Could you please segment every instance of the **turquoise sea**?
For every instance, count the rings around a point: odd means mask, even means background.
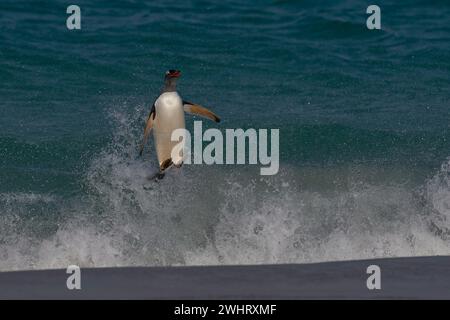
[[[397,256],[450,255],[450,2],[442,0],[376,1],[381,10],[381,30],[366,29],[366,9],[372,2],[355,0],[293,1],[136,1],[44,1],[2,0],[0,4],[0,270],[55,268],[74,264],[91,267],[112,266],[296,263]],[[207,106],[222,118],[222,123],[204,122],[204,128],[280,128],[280,172],[273,176],[259,176],[259,165],[186,165],[180,170],[172,170],[158,183],[149,182],[146,177],[158,168],[152,141],[142,159],[137,153],[146,117],[161,88],[166,69],[181,69],[178,91],[185,99]],[[66,29],[66,7],[72,3],[81,7],[81,30]],[[187,115],[187,127],[191,129],[195,118]]]

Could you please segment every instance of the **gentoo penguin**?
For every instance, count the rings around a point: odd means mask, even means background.
[[[153,104],[145,126],[143,141],[140,148],[140,155],[142,155],[145,144],[152,129],[154,137],[156,150],[160,168],[157,178],[161,179],[164,175],[164,171],[173,165],[180,167],[183,162],[183,157],[182,153],[176,158],[172,159],[171,154],[173,147],[180,142],[175,141],[171,141],[171,135],[174,129],[185,128],[185,123],[184,112],[201,116],[212,120],[216,122],[220,122],[219,117],[207,109],[199,105],[181,99],[180,95],[176,92],[176,81],[181,75],[180,70],[168,70],[165,74],[165,84],[160,95]]]

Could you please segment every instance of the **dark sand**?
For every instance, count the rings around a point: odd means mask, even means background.
[[[66,280],[69,275],[63,270],[24,271],[0,273],[0,299],[450,299],[450,257],[415,257],[411,258],[398,258],[306,264],[239,266],[162,267],[95,268],[81,270],[81,290],[67,290]],[[366,286],[366,267],[375,264],[381,267],[381,290],[368,290]]]

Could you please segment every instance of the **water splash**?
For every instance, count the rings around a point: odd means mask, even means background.
[[[148,181],[147,176],[158,167],[150,148],[144,159],[136,158],[136,149],[140,141],[142,125],[147,110],[139,105],[129,113],[111,110],[111,124],[115,129],[112,141],[90,162],[83,179],[85,193],[69,200],[50,195],[18,193],[0,195],[1,220],[0,253],[0,270],[62,268],[70,264],[77,264],[84,267],[225,264],[297,263],[382,257],[450,254],[450,247],[446,233],[449,229],[449,162],[444,163],[439,172],[419,188],[390,181],[369,182],[360,177],[365,172],[377,173],[378,167],[366,167],[355,164],[345,168],[337,166],[332,168],[296,167],[284,164],[279,174],[272,177],[262,177],[250,167],[204,166],[186,166],[181,170],[169,172],[164,180],[159,183]]]

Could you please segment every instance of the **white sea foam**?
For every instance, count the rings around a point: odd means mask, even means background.
[[[439,172],[420,187],[394,182],[369,182],[360,178],[361,166],[353,170],[340,168],[328,169],[326,176],[321,168],[300,168],[284,165],[275,177],[261,177],[250,168],[193,166],[169,172],[164,180],[156,183],[146,179],[157,167],[150,150],[143,160],[136,158],[136,149],[141,135],[142,119],[137,116],[130,117],[120,112],[113,112],[112,117],[116,131],[112,143],[98,154],[86,170],[84,181],[86,193],[69,201],[52,195],[17,193],[0,194],[0,270],[63,268],[70,264],[77,264],[83,267],[224,264],[297,263],[395,256],[450,255],[449,239],[445,233],[449,228],[450,186],[450,160],[443,165]],[[133,114],[145,114],[143,108],[138,108]],[[322,178],[306,179],[306,175]],[[377,171],[376,167],[363,169]]]

